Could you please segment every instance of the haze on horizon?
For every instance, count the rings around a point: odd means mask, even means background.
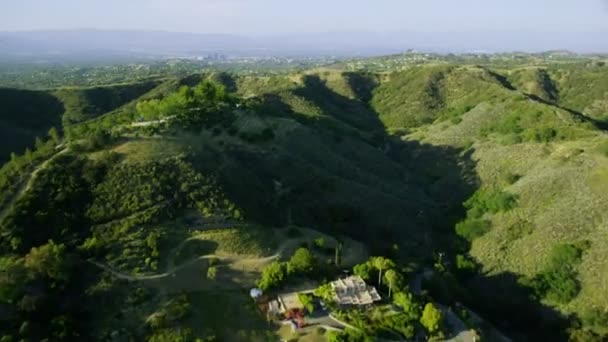
[[[85,1],[71,0],[20,0],[7,2],[0,6],[0,31],[22,31],[56,29],[80,29],[84,28],[105,29],[152,30],[204,33],[225,33],[254,36],[267,34],[359,31],[372,32],[395,31],[418,31],[431,32],[454,31],[551,31],[560,32],[601,31],[608,32],[608,0],[469,0],[453,1],[439,0],[417,1],[389,0],[324,0],[291,1],[279,0],[92,0]]]
[[[230,40],[214,45],[182,35],[164,35],[148,36],[148,41],[157,42],[140,49],[176,52],[203,46],[221,51],[261,48],[281,53],[288,51],[341,51],[347,54],[387,54],[411,48],[442,52],[485,51],[539,51],[553,49],[568,49],[579,52],[608,52],[608,0],[465,0],[457,1],[437,0],[419,1],[387,0],[319,0],[297,1],[273,0],[62,0],[28,0],[6,1],[0,5],[0,32],[59,30],[79,30],[78,36],[36,36],[33,44],[37,46],[42,42],[48,46],[38,49],[21,49],[30,37],[21,35],[0,47],[10,52],[15,48],[35,54],[53,48],[68,50],[74,47],[92,45],[100,47],[99,41],[104,41],[103,49],[132,47],[138,44],[132,34],[98,34],[84,29],[123,31],[157,31],[211,34],[228,34],[254,38],[254,41]],[[64,48],[64,43],[69,40],[70,48]],[[178,42],[184,42],[178,49],[174,48]]]

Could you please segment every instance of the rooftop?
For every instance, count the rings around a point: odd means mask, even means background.
[[[338,304],[343,305],[367,305],[380,300],[382,300],[374,286],[368,286],[362,278],[358,276],[349,276],[349,277],[337,280],[331,283],[331,285],[335,292],[335,299]]]

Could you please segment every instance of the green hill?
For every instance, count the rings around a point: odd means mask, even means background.
[[[342,241],[363,241],[373,254],[390,256],[402,267],[441,269],[427,286],[432,299],[446,304],[465,303],[517,340],[578,340],[606,337],[600,313],[608,306],[605,222],[608,199],[608,145],[603,128],[606,68],[575,64],[517,67],[442,64],[410,67],[400,71],[381,73],[308,70],[275,75],[204,74],[132,84],[40,92],[4,89],[9,111],[0,118],[0,128],[19,132],[22,145],[7,145],[6,152],[19,151],[62,121],[67,134],[63,141],[40,142],[34,156],[14,158],[0,170],[3,209],[0,213],[0,263],[12,273],[0,281],[0,318],[9,325],[8,334],[34,340],[122,336],[136,340],[183,335],[234,340],[272,340],[270,328],[258,319],[242,292],[260,271],[284,239],[302,233],[293,226],[310,227]],[[220,322],[203,309],[213,297],[220,303],[245,307],[244,314],[225,309],[239,318],[238,322]],[[103,302],[108,308],[91,311]]]
[[[81,122],[111,111],[127,103],[140,97],[157,86],[161,82],[155,81],[149,81],[140,83],[105,86],[89,88],[62,88],[52,92],[63,103],[65,110],[63,117],[63,123],[66,125]]]

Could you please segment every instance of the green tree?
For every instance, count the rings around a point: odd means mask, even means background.
[[[431,334],[439,331],[443,320],[443,313],[431,303],[427,303],[425,306],[420,319],[420,322]]]
[[[385,273],[384,277],[385,281],[389,288],[389,299],[391,296],[391,294],[393,290],[400,290],[404,283],[404,279],[401,273],[400,273],[393,269],[388,269]]]
[[[365,280],[369,280],[371,276],[372,267],[369,262],[365,262],[354,266],[353,271],[354,274],[361,277],[361,278]]]
[[[288,274],[307,274],[312,272],[316,264],[316,260],[313,254],[306,248],[299,248],[294,254],[291,258],[288,263]]]
[[[318,297],[320,298],[327,304],[334,302],[335,292],[333,288],[330,283],[326,283],[321,285],[317,288],[314,290],[313,294]]]
[[[49,131],[48,130],[48,135],[55,146],[61,142],[61,137],[58,131],[55,127],[51,127]]]
[[[260,280],[257,283],[257,285],[260,289],[265,290],[269,289],[278,285],[285,279],[286,275],[286,268],[285,264],[277,261],[275,261],[263,269]]]
[[[377,269],[379,273],[378,278],[378,285],[380,286],[382,282],[382,272],[385,270],[390,269],[395,267],[395,265],[393,261],[387,258],[383,257],[372,257],[370,260],[371,264]]]
[[[49,278],[57,280],[67,280],[68,275],[66,271],[65,254],[65,246],[62,244],[55,244],[53,240],[51,240],[46,244],[39,247],[33,247],[24,259],[26,268],[35,275],[47,275]]]
[[[421,312],[421,307],[417,300],[415,299],[413,294],[408,291],[404,291],[402,292],[398,292],[394,294],[393,299],[393,303],[402,309],[407,316],[412,320],[416,320],[420,318]]]
[[[211,280],[215,280],[217,275],[217,268],[214,266],[212,266],[207,269],[207,278]]]
[[[301,303],[305,307],[309,314],[312,314],[314,311],[314,299],[312,295],[311,294],[303,293],[298,293],[298,298]]]

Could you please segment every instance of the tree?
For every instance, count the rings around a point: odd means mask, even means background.
[[[420,323],[430,332],[428,333],[434,333],[440,330],[440,327],[443,320],[443,313],[431,303],[427,303],[424,308],[422,315],[420,319]]]
[[[286,268],[285,264],[277,261],[274,261],[265,268],[262,272],[261,279],[257,282],[257,286],[261,289],[266,290],[273,287],[278,285],[285,279],[286,273]]]
[[[51,127],[49,131],[48,130],[48,135],[55,145],[59,144],[61,140],[61,139],[60,135],[58,131],[55,127]]]
[[[382,274],[383,270],[384,270],[396,267],[393,261],[384,257],[372,257],[370,260],[371,264],[379,271],[378,280],[378,285],[381,285],[382,279]]]
[[[356,265],[355,265],[353,269],[353,273],[358,276],[359,276],[365,280],[369,280],[371,276],[372,267],[369,262],[368,262],[360,264]]]
[[[43,140],[39,137],[36,137],[35,139],[35,143],[34,145],[36,150],[39,151],[44,149],[45,144]]]
[[[389,287],[389,297],[390,299],[391,295],[393,289],[398,290],[403,286],[404,280],[403,276],[400,273],[393,269],[390,269],[385,272],[384,278]]]
[[[212,266],[208,268],[207,273],[207,278],[211,280],[215,280],[217,275],[217,268],[214,266]]]
[[[393,303],[402,309],[407,316],[412,320],[419,319],[421,313],[421,309],[420,305],[416,300],[413,295],[413,294],[407,291],[399,292],[394,294],[393,299]]]
[[[26,268],[33,273],[33,276],[45,274],[51,279],[60,280],[67,280],[66,266],[65,261],[65,246],[62,244],[56,245],[52,239],[46,244],[39,247],[33,247],[24,259]]]
[[[314,311],[314,299],[312,295],[307,293],[298,293],[298,296],[297,294],[299,300],[306,309],[308,313],[308,314],[312,314]]]
[[[316,263],[316,260],[313,254],[306,248],[299,248],[293,255],[290,260],[288,264],[288,274],[305,274],[309,273],[313,271]]]
[[[333,288],[330,283],[326,283],[326,284],[321,285],[316,289],[314,290],[313,294],[318,297],[320,298],[327,304],[334,302],[335,292]]]

